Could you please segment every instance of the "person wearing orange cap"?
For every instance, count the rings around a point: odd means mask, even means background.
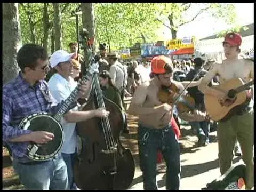
[[[253,127],[253,101],[252,90],[246,90],[245,92],[247,96],[246,101],[242,104],[238,106],[236,111],[226,118],[222,119],[218,122],[217,134],[218,138],[219,154],[219,161],[220,171],[222,175],[230,168],[233,158],[233,150],[237,139],[241,147],[243,160],[246,166],[246,189],[252,189],[254,185],[254,171],[253,148],[254,143],[253,134],[254,136]],[[210,95],[218,99],[222,106],[227,107],[231,105],[227,99],[233,100],[234,96],[228,95],[228,90],[224,90],[222,91],[208,86],[215,75],[219,76],[220,85],[225,83],[234,78],[239,78],[245,83],[254,80],[254,64],[251,60],[239,59],[238,56],[241,51],[240,47],[242,43],[242,38],[240,34],[232,32],[227,34],[223,42],[223,46],[226,59],[221,62],[223,63],[214,63],[206,74],[202,79],[198,87],[205,95]]]
[[[173,129],[172,129],[170,120],[172,116],[172,105],[159,101],[158,94],[159,90],[164,86],[168,87],[173,83],[171,82],[173,69],[171,59],[164,56],[157,56],[152,59],[151,64],[151,75],[154,76],[151,80],[139,86],[134,93],[128,112],[130,114],[139,116],[138,125],[138,142],[140,163],[140,167],[142,171],[144,189],[149,190],[157,190],[156,176],[157,170],[156,171],[157,158],[157,154],[159,150],[162,152],[166,165],[166,189],[174,190],[178,190],[180,185],[180,150],[177,135],[176,137]],[[183,86],[178,82],[177,86],[182,90]]]

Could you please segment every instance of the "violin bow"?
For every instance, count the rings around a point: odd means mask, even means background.
[[[185,87],[177,97],[174,101],[173,104],[177,103],[177,102],[181,96],[187,89],[192,82],[196,79],[203,70],[205,68],[202,68],[206,65],[207,61],[207,58],[204,63],[201,67],[199,71],[194,77]]]
[[[186,86],[181,92],[181,93],[178,94],[177,98],[175,98],[174,102],[172,104],[171,116],[173,116],[173,112],[175,104],[178,102],[182,94],[186,91],[189,86],[198,76],[202,71],[204,66],[205,66],[207,62],[207,58],[204,63],[201,67],[199,71],[196,75]],[[161,119],[163,118],[165,114],[161,117]]]

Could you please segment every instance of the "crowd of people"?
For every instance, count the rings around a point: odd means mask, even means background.
[[[213,61],[208,62],[200,57],[178,61],[162,55],[156,56],[151,60],[143,59],[124,62],[116,52],[107,52],[107,45],[103,43],[99,45],[99,50],[97,54],[99,66],[99,82],[103,95],[116,104],[122,113],[124,121],[122,133],[129,134],[126,115],[129,114],[138,116],[138,140],[140,167],[142,172],[144,189],[157,189],[156,177],[157,163],[164,159],[166,166],[166,189],[178,190],[180,186],[180,174],[181,170],[179,137],[181,136],[181,120],[188,122],[193,132],[198,138],[197,147],[207,146],[210,142],[209,134],[212,129],[217,130],[219,153],[220,171],[222,175],[230,168],[233,157],[235,146],[241,146],[241,155],[246,166],[245,189],[252,189],[254,184],[253,137],[253,107],[252,90],[240,110],[227,119],[218,121],[212,121],[205,107],[204,98],[206,94],[212,95],[220,100],[223,106],[228,106],[232,105],[226,92],[212,88],[234,78],[242,78],[246,83],[254,79],[253,61],[238,58],[243,37],[236,33],[230,33],[225,36],[223,43],[224,52],[226,57],[221,64]],[[76,123],[95,117],[107,118],[110,112],[103,108],[94,109],[87,111],[82,111],[79,99],[87,100],[90,95],[92,81],[80,82],[81,70],[84,60],[83,55],[78,53],[78,44],[74,42],[69,44],[70,51],[56,50],[49,58],[43,47],[32,44],[26,44],[18,51],[17,60],[20,70],[19,74],[14,80],[3,87],[3,141],[10,150],[13,158],[13,167],[18,174],[21,182],[27,189],[77,189],[74,179],[74,161],[77,151],[77,142]],[[26,154],[26,149],[30,142],[44,144],[54,139],[54,134],[46,131],[33,131],[19,128],[19,123],[23,118],[36,113],[46,112],[53,115],[57,113],[62,103],[78,86],[78,94],[73,104],[61,119],[60,123],[63,127],[64,135],[63,145],[59,153],[49,160],[45,161],[32,161]],[[128,110],[124,106],[125,97],[131,97],[131,103]]]

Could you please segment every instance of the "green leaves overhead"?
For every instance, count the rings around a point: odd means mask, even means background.
[[[141,34],[143,34],[147,37],[149,42],[155,40],[156,36],[155,31],[162,25],[157,21],[155,19],[155,11],[157,8],[157,4],[145,3],[101,3],[99,4],[95,4],[96,28],[96,37],[99,42],[105,42],[109,44],[113,49],[117,49],[120,47],[128,47],[137,42],[142,42]]]
[[[110,45],[111,50],[116,50],[129,47],[138,42],[141,43],[145,42],[150,43],[158,41],[157,31],[164,26],[168,27],[172,34],[172,38],[176,38],[177,33],[180,27],[199,18],[200,16],[204,15],[221,19],[228,24],[234,24],[236,18],[234,5],[229,3],[94,3],[95,27],[96,25],[95,34],[96,46],[100,43],[104,42]],[[47,5],[48,16],[44,18],[43,12],[44,8],[44,3],[19,3],[19,9],[22,40],[23,43],[33,42],[41,45],[45,42],[44,29],[43,24],[48,24],[49,40],[48,51],[52,53],[52,42],[55,37],[53,31],[53,24],[54,20],[53,15],[53,8],[52,3],[46,3]],[[72,41],[77,41],[76,32],[76,23],[74,15],[72,15],[80,5],[80,3],[60,3],[61,13],[62,44],[64,49],[68,50],[68,44]],[[79,14],[79,29],[82,29],[82,16]],[[50,22],[42,22],[46,19]]]

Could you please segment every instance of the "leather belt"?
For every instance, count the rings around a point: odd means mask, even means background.
[[[48,161],[34,161],[32,162],[18,162],[19,164],[26,165],[35,165],[40,164]]]

